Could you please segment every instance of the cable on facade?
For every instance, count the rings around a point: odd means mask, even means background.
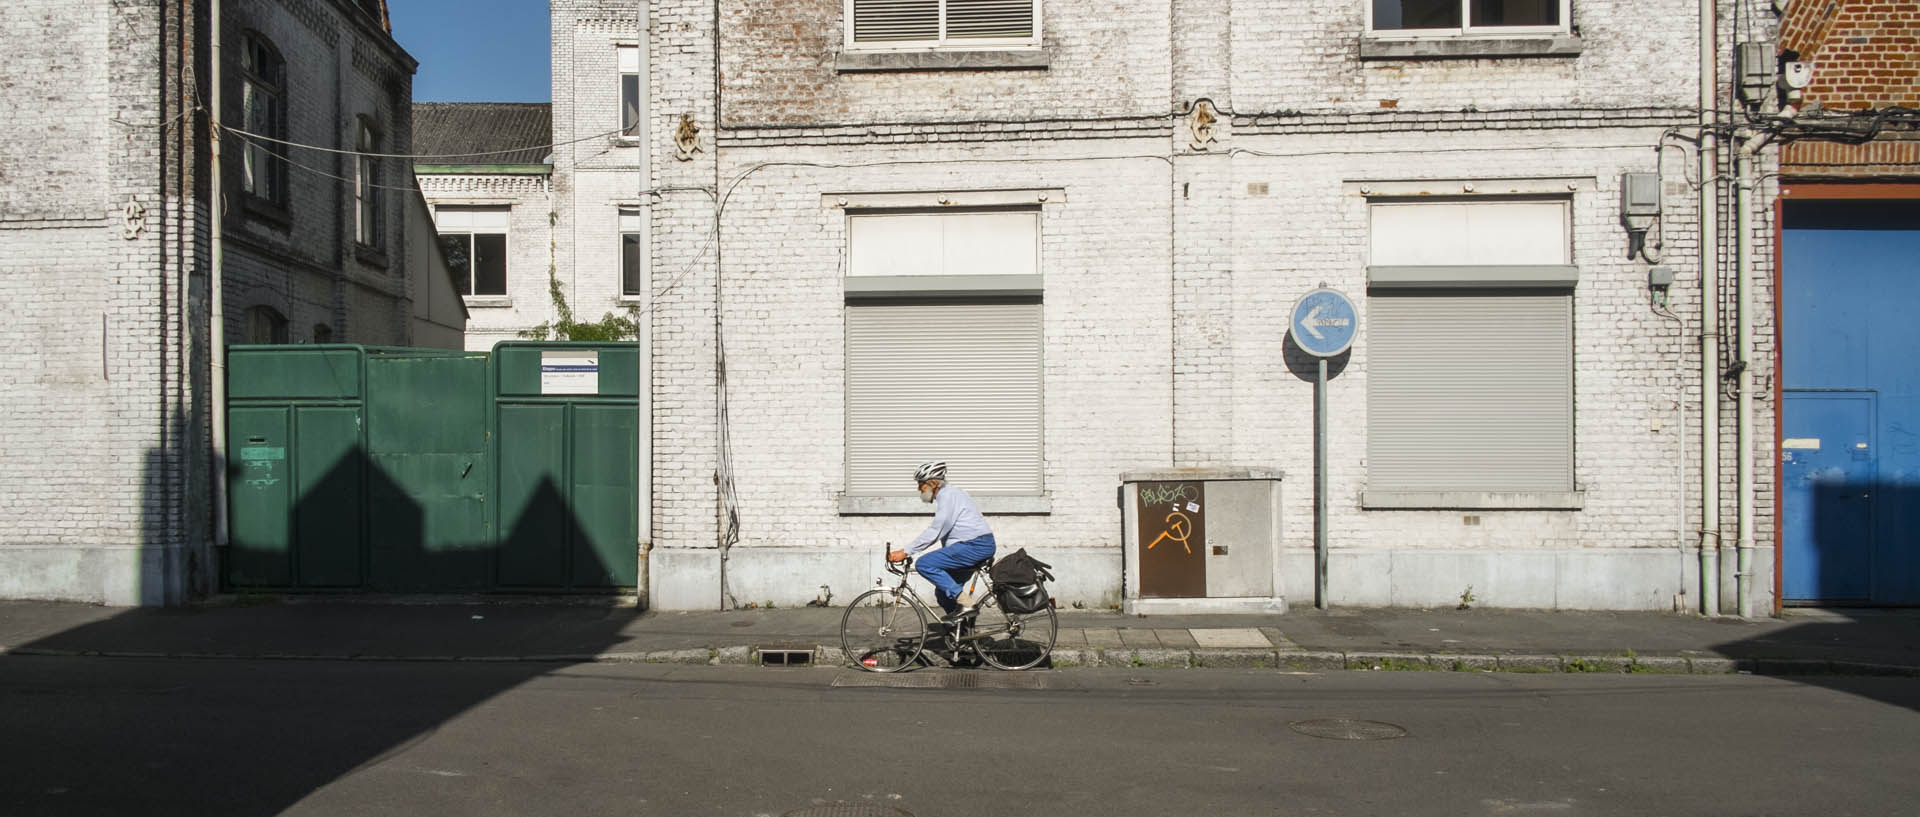
[[[538,150],[550,151],[554,148],[599,139],[603,139],[623,133],[619,128],[574,139],[540,145],[531,145],[498,150],[467,153],[429,154],[403,154],[357,151],[303,143],[261,135],[221,123],[222,130],[238,135],[290,147],[329,153],[377,158],[412,159],[439,159],[472,158],[503,155]]]

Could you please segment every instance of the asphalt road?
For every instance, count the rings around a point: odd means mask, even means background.
[[[1920,813],[1920,681],[1910,679],[1428,673],[1281,674],[1270,671],[1088,670],[1046,675],[1066,690],[834,688],[838,670],[651,665],[169,660],[11,656],[0,658],[0,815],[778,815],[837,804],[892,808],[919,817],[987,815],[1887,815]],[[1398,739],[1355,741],[1309,737],[1289,724],[1334,716],[1393,723],[1408,732]]]

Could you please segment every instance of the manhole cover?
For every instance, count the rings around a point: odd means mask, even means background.
[[[839,673],[832,682],[832,687],[862,687],[940,689],[1077,689],[1075,683],[1059,675],[1018,672],[931,671],[885,674],[854,671]]]
[[[838,803],[814,806],[785,813],[782,817],[914,817],[910,813],[897,809],[880,805],[849,803]]]
[[[1299,733],[1320,738],[1340,740],[1384,740],[1405,737],[1407,729],[1391,723],[1345,718],[1329,718],[1298,721],[1289,724],[1290,728]]]
[[[739,628],[752,626],[754,622],[748,621],[734,621],[736,622],[731,622],[729,626]]]

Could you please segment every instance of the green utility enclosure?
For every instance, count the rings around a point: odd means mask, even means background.
[[[223,560],[225,584],[233,590],[428,592],[617,592],[633,588],[637,573],[637,345],[629,343],[509,342],[489,354],[342,345],[232,347],[229,351],[228,441],[230,545]]]

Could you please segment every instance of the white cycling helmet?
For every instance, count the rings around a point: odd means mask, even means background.
[[[945,480],[948,465],[943,461],[930,461],[920,465],[915,472],[915,483],[923,483],[934,480]]]

